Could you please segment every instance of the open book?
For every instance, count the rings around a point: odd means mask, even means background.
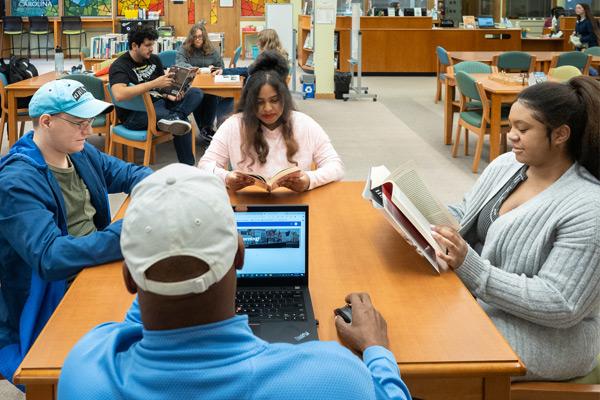
[[[279,187],[277,183],[281,178],[302,170],[296,166],[294,166],[282,170],[278,172],[270,178],[267,178],[257,174],[245,173],[246,172],[236,171],[239,173],[250,178],[254,179],[254,185],[259,186],[265,189],[270,192]]]
[[[372,201],[375,207],[382,210],[385,217],[396,230],[425,257],[437,272],[447,269],[446,262],[436,258],[436,251],[445,252],[434,239],[431,233],[430,225],[446,225],[458,230],[461,226],[441,202],[435,197],[418,174],[412,161],[402,165],[391,173],[385,166],[372,167],[363,193],[363,197]]]
[[[240,82],[240,75],[215,75],[214,79],[215,83],[236,83]]]
[[[174,84],[164,90],[164,93],[175,96],[184,95],[189,89],[198,71],[198,67],[189,67],[191,68],[176,66],[172,66],[169,70],[169,74],[173,75]]]

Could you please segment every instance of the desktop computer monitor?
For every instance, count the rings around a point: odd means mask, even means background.
[[[374,10],[373,15],[376,16],[388,16],[388,8],[379,7],[375,7]]]
[[[414,8],[404,8],[403,11],[404,16],[413,16],[415,15],[414,10]]]
[[[495,27],[494,22],[494,20],[492,16],[479,16],[477,19],[479,28],[493,28]]]

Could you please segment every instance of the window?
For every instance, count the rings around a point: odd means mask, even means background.
[[[537,17],[538,18],[545,17],[550,15],[550,10],[552,7],[550,0],[507,0],[507,8],[506,13],[509,18],[522,18],[526,17],[531,18]]]

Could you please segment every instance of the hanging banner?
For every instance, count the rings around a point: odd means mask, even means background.
[[[64,0],[64,16],[111,16],[112,2],[111,0]]]
[[[188,0],[188,24],[194,24],[195,22],[195,0]]]
[[[58,16],[58,0],[12,0],[11,5],[11,15],[16,16]]]
[[[124,10],[146,9],[148,11],[159,11],[160,15],[164,15],[164,11],[165,7],[164,0],[117,0],[117,15],[122,16],[124,15]]]
[[[210,24],[216,24],[218,21],[218,7],[217,0],[209,0],[211,1],[210,16]]]

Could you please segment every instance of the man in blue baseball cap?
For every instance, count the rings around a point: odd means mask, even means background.
[[[69,283],[82,268],[122,259],[119,243],[122,221],[111,223],[108,193],[130,192],[135,185],[152,172],[150,169],[129,164],[100,152],[85,140],[92,132],[91,124],[96,116],[114,108],[111,104],[95,99],[80,82],[64,79],[46,83],[34,95],[28,108],[35,129],[22,137],[0,162],[0,374],[10,380],[15,370],[65,293]]]

